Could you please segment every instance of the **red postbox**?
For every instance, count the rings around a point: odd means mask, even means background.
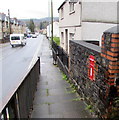
[[[93,81],[94,81],[94,65],[95,65],[94,61],[94,57],[95,56],[91,55],[89,57],[89,79]]]

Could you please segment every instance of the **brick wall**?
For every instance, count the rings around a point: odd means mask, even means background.
[[[80,95],[84,97],[87,102],[92,105],[95,112],[97,114],[100,116],[108,116],[109,110],[110,112],[111,105],[114,100],[114,98],[118,96],[118,92],[119,92],[118,88],[119,82],[119,34],[116,33],[112,34],[114,33],[110,30],[109,30],[105,32],[104,33],[102,39],[102,48],[101,48],[98,46],[81,41],[70,41],[70,71],[69,69],[70,78],[73,82],[74,80],[75,85],[78,86],[78,91]]]
[[[111,85],[116,85],[117,82],[118,84],[119,78],[119,34],[115,33],[111,33],[107,31],[106,33],[105,31],[102,37],[102,43],[101,54],[102,58],[106,61],[108,61],[106,68],[108,71],[108,84]],[[103,64],[104,66],[106,65],[104,64]]]

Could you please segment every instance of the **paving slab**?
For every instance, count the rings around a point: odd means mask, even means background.
[[[41,72],[40,79],[37,85],[37,90],[35,94],[34,104],[33,106],[33,110],[31,114],[31,118],[93,118],[88,110],[86,110],[86,104],[83,102],[85,101],[79,100],[76,99],[80,97],[75,93],[71,91],[73,91],[69,83],[66,82],[62,77],[62,73],[59,69],[59,68],[54,65],[53,64],[52,52],[49,46],[50,46],[49,42],[44,36],[44,40],[42,46],[42,53],[40,54],[41,62]]]

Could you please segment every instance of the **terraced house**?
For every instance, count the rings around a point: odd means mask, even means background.
[[[101,39],[103,31],[104,31],[112,27],[113,27],[119,23],[118,17],[116,16],[119,16],[117,12],[118,10],[118,0],[110,0],[110,2],[106,0],[69,0],[65,0],[58,9],[59,15],[59,21],[60,39],[61,40],[60,44],[67,53],[69,53],[69,40],[81,40],[89,42],[92,42],[100,46],[101,46]]]
[[[76,88],[81,97],[83,97],[90,107],[92,111],[94,111],[96,115],[102,118],[112,118],[116,119],[119,118],[119,25],[119,20],[118,18],[119,14],[118,12],[119,4],[118,0],[65,0],[59,8],[59,18],[60,40],[60,47],[54,47],[54,60],[56,65],[57,63],[60,68],[69,78]],[[55,55],[57,52],[57,58]]]
[[[63,49],[69,53],[69,40],[81,40],[81,2],[78,0],[65,0],[58,9],[59,15],[59,23],[60,39],[60,44],[63,48]]]
[[[9,19],[9,16],[5,16],[7,15],[3,13],[0,13],[0,43],[8,42],[9,40],[9,35],[12,33],[26,33],[26,27],[24,23],[20,21],[16,18],[13,18]]]

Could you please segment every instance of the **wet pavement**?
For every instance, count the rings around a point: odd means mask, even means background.
[[[62,74],[58,67],[54,65],[53,64],[52,56],[51,53],[52,53],[50,48],[49,41],[46,39],[44,39],[42,46],[42,53],[40,54],[41,60],[41,72],[40,79],[38,83],[37,90],[35,94],[34,104],[33,106],[33,110],[31,114],[31,118],[92,118],[92,117],[89,112],[86,108],[86,104],[82,101],[78,95],[79,94],[74,93],[72,87],[71,89],[71,85],[62,78]]]

